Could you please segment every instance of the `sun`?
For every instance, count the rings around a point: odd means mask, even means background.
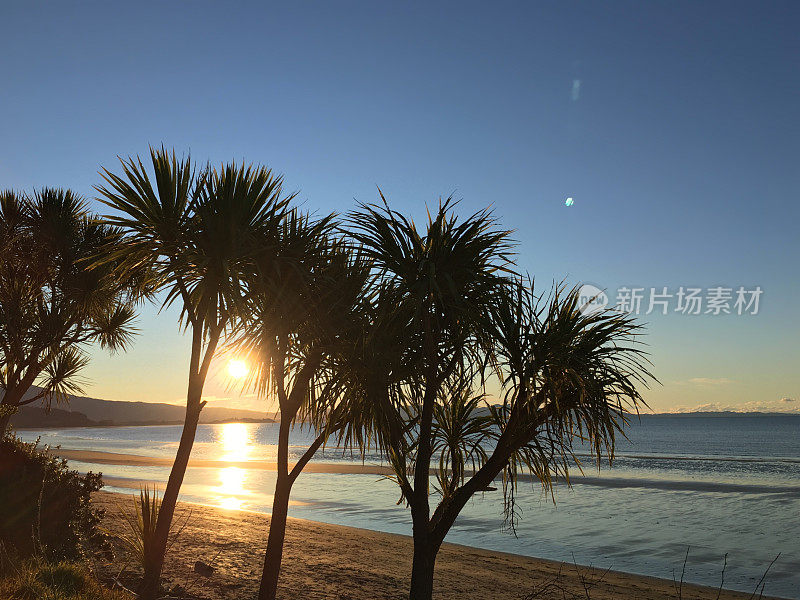
[[[247,375],[249,370],[248,366],[246,362],[242,360],[235,359],[229,361],[227,367],[228,374],[235,379],[239,379]]]

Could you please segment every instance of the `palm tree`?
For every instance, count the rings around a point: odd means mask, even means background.
[[[549,488],[554,473],[567,474],[575,438],[588,440],[597,455],[613,456],[615,434],[626,422],[627,411],[643,403],[635,384],[645,384],[650,377],[640,350],[633,343],[638,327],[627,318],[611,313],[583,315],[576,293],[557,289],[548,303],[541,304],[511,271],[508,233],[497,228],[489,213],[481,211],[460,222],[452,213],[449,199],[428,220],[426,231],[419,231],[413,222],[389,209],[384,198],[384,207],[364,206],[351,219],[353,235],[377,269],[377,280],[389,302],[366,337],[381,340],[389,336],[404,342],[372,347],[366,355],[364,377],[365,429],[372,433],[386,456],[404,500],[410,508],[413,525],[414,551],[409,598],[416,600],[432,598],[435,560],[442,542],[467,500],[502,475],[506,514],[512,527],[515,523],[514,497],[517,472],[528,471]],[[501,403],[492,405],[483,400],[485,382],[494,377],[503,392]],[[401,378],[395,377],[394,365],[406,365]],[[439,500],[432,509],[431,498]]]
[[[189,158],[180,160],[163,148],[150,151],[153,177],[152,181],[140,158],[121,160],[123,173],[118,176],[104,169],[102,175],[108,185],[96,187],[104,203],[118,213],[106,217],[107,222],[125,231],[125,250],[119,255],[121,273],[139,273],[143,291],[150,294],[162,290],[164,307],[179,301],[181,308],[181,325],[190,331],[192,340],[185,419],[179,446],[164,493],[157,521],[152,554],[147,558],[140,593],[145,600],[156,597],[178,494],[186,471],[201,411],[205,405],[202,394],[209,368],[218,346],[235,325],[246,290],[245,274],[250,271],[254,248],[275,237],[291,198],[282,197],[282,178],[263,167],[227,165],[215,170],[209,168],[197,173]]]
[[[97,222],[81,197],[68,190],[46,188],[30,196],[9,191],[0,193],[0,360],[0,436],[4,433],[14,412],[21,406],[42,400],[49,407],[53,401],[60,402],[68,399],[68,394],[81,391],[80,371],[88,364],[85,346],[95,343],[113,351],[125,349],[133,334],[134,312],[128,296],[129,289],[124,280],[114,276],[112,264],[95,268],[91,263],[98,255],[116,252],[120,243],[120,232]],[[34,385],[40,386],[37,392],[29,393]]]
[[[500,380],[501,401],[482,410],[452,395],[444,401],[460,403],[468,410],[460,425],[461,433],[452,436],[453,427],[444,427],[441,435],[444,458],[435,475],[442,482],[439,503],[430,520],[429,533],[437,550],[467,502],[475,493],[488,488],[499,476],[502,480],[505,516],[511,529],[515,529],[517,517],[515,499],[518,474],[525,472],[538,479],[545,490],[551,491],[557,475],[569,480],[570,465],[581,466],[573,451],[576,443],[587,444],[599,467],[603,458],[613,460],[616,437],[644,403],[638,388],[647,386],[652,379],[644,353],[637,341],[641,327],[627,316],[611,311],[591,313],[582,311],[578,289],[556,288],[548,299],[537,298],[531,289],[518,281],[509,284],[509,290],[493,310],[496,343],[489,361]],[[452,438],[463,442],[459,449],[452,449]],[[471,462],[472,470],[463,468]]]
[[[352,344],[353,334],[369,276],[369,267],[363,259],[335,237],[333,217],[315,220],[294,210],[287,217],[274,244],[270,241],[256,256],[255,269],[250,281],[247,309],[248,318],[243,321],[241,341],[255,365],[254,382],[261,396],[273,395],[277,398],[280,416],[277,456],[277,477],[259,596],[260,600],[275,599],[281,564],[291,488],[303,469],[332,432],[346,426],[348,393],[342,374]],[[290,469],[289,461],[289,431],[299,421],[317,431],[317,437]]]
[[[490,213],[483,211],[460,221],[452,214],[452,199],[440,203],[437,211],[429,215],[426,230],[420,231],[414,222],[391,210],[381,193],[384,207],[362,205],[361,211],[351,217],[352,235],[375,265],[379,282],[390,290],[400,311],[409,317],[405,330],[407,361],[415,365],[415,372],[393,396],[402,400],[390,403],[382,412],[390,418],[379,424],[402,496],[411,509],[414,538],[414,555],[411,584],[413,597],[422,598],[432,593],[432,575],[437,545],[430,530],[430,470],[435,448],[434,429],[435,407],[447,381],[464,378],[472,363],[480,363],[480,351],[486,343],[491,309],[502,286],[509,261],[510,244],[508,232],[497,230]],[[377,404],[387,404],[387,396],[373,400]]]

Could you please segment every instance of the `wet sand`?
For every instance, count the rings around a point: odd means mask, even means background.
[[[162,466],[171,467],[175,459],[98,451],[51,448],[52,453],[68,460],[78,461],[97,464],[108,464],[128,466]],[[391,470],[387,467],[377,465],[344,463],[329,463],[309,462],[302,471],[312,473],[369,474],[382,475],[391,475]],[[276,463],[271,461],[252,460],[248,461],[232,461],[197,459],[191,459],[188,467],[217,468],[235,467],[259,470],[276,470]]]
[[[684,583],[679,596],[673,581],[591,568],[444,543],[437,561],[434,598],[438,600],[476,599],[511,600],[608,600],[613,599],[650,600],[682,599],[687,600],[729,600],[750,598],[751,594],[723,591]],[[412,555],[412,541],[410,537],[289,518],[279,594],[283,600],[393,600],[407,597]],[[168,556],[164,575],[169,586],[179,585],[197,597],[226,600],[248,600],[256,596],[269,524],[269,515],[182,503],[178,511],[189,517]],[[94,495],[94,502],[108,510],[104,525],[110,532],[121,531],[120,503],[131,503],[130,496],[99,492]],[[206,577],[194,573],[193,566],[198,559],[215,567],[213,575]]]

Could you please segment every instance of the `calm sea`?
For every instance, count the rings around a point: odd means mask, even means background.
[[[800,599],[800,416],[684,417],[644,417],[629,428],[629,441],[621,441],[614,466],[598,469],[588,461],[583,476],[574,476],[571,487],[557,485],[554,504],[534,482],[523,482],[518,496],[521,515],[516,537],[504,528],[500,492],[485,492],[466,507],[446,541],[666,578],[679,577],[688,547],[685,581],[718,586],[726,554],[725,587],[751,592],[775,556],[780,555],[767,575],[765,593]],[[409,511],[396,504],[399,496],[394,483],[375,475],[304,473],[294,487],[292,516],[407,535],[411,532]],[[172,458],[181,431],[178,426],[151,427],[83,428],[21,432],[23,438],[71,449],[85,449]],[[186,500],[238,509],[269,512],[275,475],[269,471],[232,466],[221,468],[189,468],[182,496]],[[274,460],[278,426],[270,424],[200,425],[193,457],[233,461]],[[165,482],[168,468],[101,465],[73,462],[74,469],[101,471],[108,477]],[[320,462],[361,461],[339,451],[329,450],[316,459]],[[309,442],[309,434],[297,431],[292,438],[292,454],[298,457]],[[112,487],[112,491],[131,492],[130,488]],[[378,457],[368,456],[367,463],[379,463]]]

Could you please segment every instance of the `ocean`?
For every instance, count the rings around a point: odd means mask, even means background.
[[[627,429],[628,440],[619,440],[615,464],[599,468],[586,455],[582,475],[574,471],[570,486],[557,484],[553,500],[535,481],[522,481],[518,495],[520,518],[515,535],[504,526],[501,491],[489,491],[472,499],[445,540],[466,545],[659,577],[680,579],[686,553],[685,581],[718,587],[725,561],[725,588],[752,592],[774,558],[778,557],[766,575],[766,594],[800,599],[800,416],[645,416]],[[277,424],[234,424],[200,425],[192,458],[237,462],[235,467],[189,468],[182,492],[182,499],[232,509],[270,512],[274,472],[245,468],[242,462],[276,459]],[[304,473],[294,486],[291,516],[400,534],[411,534],[410,513],[400,504],[397,486],[386,478],[370,474]],[[158,457],[173,457],[180,434],[180,426],[23,430],[20,437],[67,449],[102,451]],[[160,466],[101,465],[71,461],[73,469],[100,471],[115,482],[108,490],[131,493],[124,480],[166,482],[169,468]],[[330,448],[316,458],[317,463],[362,462],[360,457]],[[298,457],[311,440],[309,432],[294,431],[290,456]],[[378,456],[366,455],[367,464],[380,464]]]

